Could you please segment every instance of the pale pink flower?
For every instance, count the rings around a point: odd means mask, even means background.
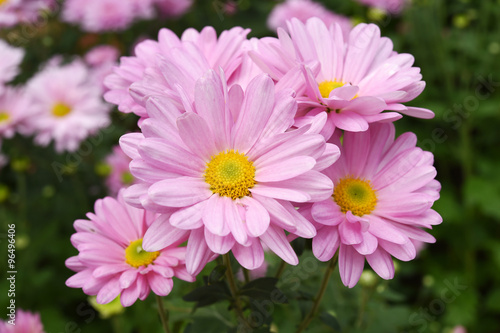
[[[90,69],[91,80],[93,80],[100,85],[103,92],[107,92],[107,88],[104,84],[104,80],[107,76],[113,72],[113,68],[117,63],[120,52],[116,47],[109,45],[100,45],[90,50],[84,57],[85,62],[90,66],[91,70]]]
[[[458,325],[454,327],[452,333],[467,333],[467,329],[464,326]]]
[[[330,142],[341,146],[341,157],[336,163],[323,171],[334,182],[334,193],[332,197],[313,204],[310,213],[312,217],[318,224],[318,234],[313,240],[313,253],[321,261],[330,260],[339,249],[339,269],[342,281],[347,287],[353,287],[357,282],[363,270],[365,258],[376,273],[384,279],[391,279],[394,275],[392,256],[406,262],[416,257],[415,241],[420,241],[428,243],[436,242],[434,237],[421,229],[442,223],[442,217],[430,207],[439,198],[440,184],[435,178],[437,172],[433,166],[433,155],[416,147],[416,136],[412,133],[404,133],[395,140],[395,129],[393,124],[378,123],[371,125],[369,130],[362,132],[345,132],[341,145],[338,132],[333,135]]]
[[[350,32],[348,40],[344,40],[340,26],[334,25],[330,30],[319,18],[311,18],[305,24],[296,19],[289,22],[290,36],[281,29],[278,34],[279,40],[267,38],[262,40],[258,52],[251,52],[252,56],[265,72],[269,73],[281,86],[290,87],[297,91],[299,104],[297,126],[301,126],[318,113],[328,112],[328,120],[321,133],[328,139],[336,127],[349,131],[366,131],[370,123],[381,121],[393,121],[402,117],[399,113],[421,118],[432,118],[435,113],[426,109],[406,106],[402,104],[415,98],[423,91],[425,85],[419,68],[413,66],[414,58],[409,54],[399,54],[393,51],[393,45],[390,39],[380,36],[380,29],[375,24],[359,24]],[[400,112],[390,112],[382,113],[383,110],[391,110]],[[280,79],[286,82],[280,84]]]
[[[328,27],[335,23],[339,24],[344,34],[344,38],[347,37],[352,27],[352,25],[349,18],[335,13],[329,10],[319,3],[309,0],[287,0],[284,2],[276,5],[268,17],[267,22],[268,28],[275,32],[278,28],[288,29],[286,21],[295,18],[304,23],[310,18],[317,17],[323,21]]]
[[[111,195],[115,196],[119,191],[120,189],[128,186],[134,183],[134,178],[130,172],[129,167],[129,163],[131,162],[131,158],[126,155],[119,146],[114,146],[111,154],[106,157],[106,162],[111,168],[111,172],[106,180],[106,185],[110,191]]]
[[[32,116],[34,110],[30,98],[26,94],[24,88],[6,87],[2,94],[0,92],[0,138],[10,138],[17,132],[27,135],[31,134],[31,129],[23,124],[28,118]]]
[[[10,46],[9,44],[4,41],[0,39],[0,59],[2,59],[0,62],[0,95],[4,89],[4,84],[10,81],[18,74],[20,69],[19,66],[24,56],[24,49]]]
[[[62,13],[62,17],[64,21],[71,23],[79,24],[84,31],[96,32],[116,30],[123,30],[129,27],[136,19],[145,19],[150,18],[154,15],[153,0],[66,0],[63,6]]]
[[[193,4],[193,0],[155,0],[156,6],[161,15],[168,17],[178,17],[183,15],[190,9]]]
[[[397,14],[401,12],[408,1],[409,0],[356,0],[359,2],[363,4],[377,8],[388,12],[393,14]]]
[[[56,151],[61,152],[65,150],[70,151],[77,150],[81,142],[90,135],[94,134],[101,128],[108,126],[110,122],[109,114],[111,106],[104,102],[101,97],[102,92],[99,86],[89,79],[90,75],[88,67],[79,59],[65,65],[59,65],[56,60],[52,62],[30,80],[27,85],[27,95],[31,98],[34,114],[25,121],[26,125],[33,129],[36,133],[35,142],[41,145],[47,145],[54,138]]]
[[[126,201],[131,204],[162,213],[145,235],[144,242],[145,250],[154,251],[170,245],[172,234],[189,235],[186,258],[188,273],[197,274],[213,254],[224,254],[231,251],[243,267],[251,270],[260,266],[265,258],[262,243],[287,262],[295,265],[299,261],[287,239],[283,229],[307,238],[314,237],[315,231],[313,225],[299,214],[290,202],[313,202],[331,197],[332,184],[329,178],[318,172],[338,159],[338,147],[326,143],[321,135],[308,133],[309,126],[289,132],[297,106],[290,91],[281,91],[275,94],[273,81],[263,73],[250,82],[245,92],[237,84],[228,90],[224,80],[211,69],[194,86],[194,103],[187,102],[181,110],[167,98],[159,96],[149,98],[146,107],[150,118],[144,120],[141,126],[142,133],[125,134],[120,140],[121,147],[133,160],[130,165],[131,172],[140,182],[125,190]]]
[[[17,309],[15,321],[15,325],[9,324],[8,320],[2,321],[0,319],[0,333],[45,333],[40,317],[40,314],[36,313],[32,313],[21,309]]]
[[[95,201],[95,214],[91,213],[86,214],[89,220],[76,220],[74,226],[77,232],[71,236],[71,242],[79,252],[77,256],[69,258],[66,262],[66,266],[77,273],[66,281],[66,285],[73,288],[82,288],[87,295],[97,295],[96,301],[100,304],[105,304],[110,302],[120,295],[120,300],[123,306],[131,306],[137,299],[144,300],[152,290],[156,295],[167,296],[173,288],[173,276],[191,282],[195,279],[186,272],[185,263],[186,248],[178,246],[185,241],[185,237],[178,237],[172,236],[171,245],[159,251],[145,252],[142,246],[142,242],[145,232],[158,215],[125,204],[121,191],[116,199],[109,197]]]
[[[148,96],[168,94],[180,107],[182,98],[178,94],[178,85],[186,91],[190,100],[192,100],[195,82],[208,70],[222,68],[228,77],[239,67],[244,51],[241,46],[250,30],[237,27],[222,32],[218,39],[215,29],[211,27],[206,27],[200,32],[193,29],[187,29],[179,39],[171,30],[165,29],[159,30],[158,41],[146,40],[137,45],[134,57],[121,57],[120,66],[115,68],[114,74],[108,76],[105,81],[105,85],[111,90],[105,94],[105,98],[108,102],[118,105],[118,109],[123,112],[133,112],[144,118],[148,116],[144,106]]]
[[[7,27],[11,27],[21,23],[30,23],[37,27],[42,24],[46,24],[47,18],[43,13],[46,12],[51,12],[56,6],[55,0],[2,0],[0,3],[0,28]]]

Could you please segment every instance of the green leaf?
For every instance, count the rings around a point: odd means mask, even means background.
[[[231,299],[231,295],[229,290],[224,282],[218,282],[213,284],[200,287],[183,296],[183,300],[189,302],[197,302],[194,308],[202,307],[214,304],[218,302],[229,300]]]
[[[240,291],[240,295],[248,296],[254,299],[263,300],[270,300],[276,303],[287,303],[286,297],[276,285],[279,279],[268,277],[264,277],[252,281],[242,287]]]
[[[227,268],[225,265],[217,265],[212,271],[209,276],[208,279],[208,284],[211,285],[216,283],[220,281],[224,276],[226,272]]]
[[[340,324],[336,318],[336,317],[332,315],[325,311],[326,312],[322,312],[319,316],[319,319],[325,324],[330,327],[335,331],[341,332],[341,328]]]

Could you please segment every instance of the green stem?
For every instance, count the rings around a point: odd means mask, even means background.
[[[160,296],[156,295],[156,298],[158,306],[158,310],[160,318],[162,323],[163,329],[165,333],[171,333],[171,332],[168,325],[168,312],[165,311],[162,298]]]
[[[250,282],[250,278],[249,271],[247,269],[243,268],[242,269],[244,277],[245,283],[249,283]]]
[[[230,258],[229,253],[223,255],[223,260],[226,267],[226,276],[231,294],[234,301],[234,305],[236,313],[241,322],[246,326],[251,329],[252,329],[251,325],[247,321],[244,316],[242,308],[240,302],[239,303],[238,291],[234,277],[233,270],[232,272],[231,262]]]
[[[278,279],[280,278],[284,271],[286,267],[286,263],[285,261],[281,261],[280,265],[275,275],[275,278]]]
[[[328,283],[333,272],[336,266],[338,258],[338,253],[337,252],[333,258],[330,261],[324,276],[319,290],[312,307],[308,314],[301,323],[296,332],[297,333],[303,332],[307,328],[314,317],[315,317],[322,299],[326,290]]]

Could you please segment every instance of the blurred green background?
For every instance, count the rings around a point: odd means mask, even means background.
[[[390,281],[381,280],[367,268],[359,284],[351,290],[343,286],[336,270],[320,308],[336,317],[342,332],[451,332],[456,325],[463,325],[470,332],[500,333],[500,118],[500,0],[471,1],[416,0],[399,16],[385,16],[351,1],[322,1],[329,9],[352,18],[357,22],[374,22],[380,26],[383,34],[393,40],[396,51],[413,54],[427,84],[422,95],[407,105],[430,108],[437,114],[433,120],[422,120],[406,117],[396,123],[397,132],[414,131],[419,137],[419,146],[435,154],[435,164],[442,187],[441,198],[434,206],[445,221],[431,231],[438,242],[426,246],[416,259],[408,263],[398,262],[396,277]],[[94,310],[81,290],[67,288],[63,282],[73,273],[63,265],[65,260],[76,253],[69,240],[74,220],[93,210],[93,202],[107,194],[98,166],[124,132],[136,130],[136,117],[114,112],[112,126],[90,140],[91,153],[55,154],[52,146],[45,148],[34,146],[31,139],[18,136],[3,143],[3,151],[11,160],[0,172],[0,252],[2,275],[6,270],[7,224],[16,223],[17,247],[16,306],[40,313],[47,333],[85,332],[161,332],[153,296],[106,320]],[[27,80],[44,61],[56,54],[70,55],[82,54],[97,44],[108,43],[119,47],[125,56],[138,38],[155,38],[160,27],[168,27],[179,34],[190,26],[199,29],[211,24],[219,32],[237,25],[252,28],[251,37],[273,35],[266,27],[266,17],[277,1],[241,0],[236,2],[237,13],[230,15],[222,9],[223,1],[206,1],[198,0],[188,14],[177,20],[139,22],[124,33],[85,34],[75,27],[59,22],[55,14],[22,44],[27,52],[18,82]],[[315,294],[326,265],[311,258],[310,244],[306,243],[299,267],[287,267],[278,286],[288,297],[289,303],[268,308],[275,321],[274,332],[292,332],[302,309],[311,305],[310,296]],[[190,312],[193,304],[180,298],[203,283],[201,277],[194,285],[176,280],[174,290],[165,300],[175,332],[183,332],[187,322],[192,322],[190,332],[226,332],[232,317],[227,310],[228,302]],[[3,277],[0,281],[0,309],[6,309],[8,281]],[[320,320],[315,320],[307,332],[334,332]],[[0,32],[2,38],[22,36],[22,26],[12,30]],[[54,162],[64,165],[65,174],[60,182],[54,171]],[[279,264],[277,258],[269,257],[269,274],[273,275]],[[201,275],[207,275],[215,265],[211,263]]]

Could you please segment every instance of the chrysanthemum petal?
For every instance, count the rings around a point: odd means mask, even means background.
[[[206,228],[204,229],[205,239],[207,244],[211,251],[218,254],[226,254],[233,247],[235,243],[235,239],[231,234],[224,236],[220,236],[212,233]]]
[[[188,233],[188,231],[181,229],[173,227],[169,222],[170,214],[162,214],[156,219],[148,229],[145,234],[143,240],[143,249],[150,252],[158,251],[176,242],[180,239],[183,239]]]
[[[379,248],[374,252],[366,256],[367,261],[374,271],[381,277],[386,280],[391,279],[394,277],[395,270],[393,261],[390,255],[384,250]]]
[[[265,245],[272,251],[282,259],[289,264],[293,265],[297,265],[299,262],[298,258],[295,252],[287,239],[285,234],[283,230],[271,225],[264,234],[260,236],[261,242]]]
[[[233,248],[232,251],[235,257],[240,264],[245,268],[249,270],[253,270],[261,266],[264,261],[264,252],[261,244],[259,238],[249,238],[250,245],[246,246],[236,243]]]
[[[317,236],[313,238],[312,245],[313,254],[321,261],[327,261],[331,259],[334,255],[338,248],[340,244],[340,239],[337,227],[330,227],[326,226],[321,228],[318,232]]]
[[[209,198],[212,194],[207,183],[202,178],[182,177],[167,179],[155,183],[149,187],[148,194],[154,202],[164,206],[175,207],[183,207],[195,204],[201,201]]]
[[[354,287],[358,281],[360,277],[363,270],[364,264],[364,257],[358,253],[355,249],[348,245],[340,244],[339,255],[339,268],[341,279],[344,285],[350,288]]]

